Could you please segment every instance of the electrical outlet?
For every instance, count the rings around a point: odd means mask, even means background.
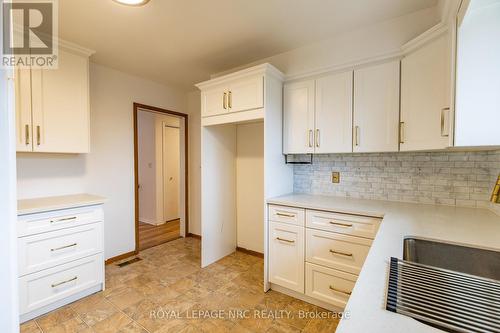
[[[340,172],[332,172],[332,176],[331,179],[332,183],[340,183]]]

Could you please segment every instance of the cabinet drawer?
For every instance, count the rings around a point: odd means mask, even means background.
[[[48,232],[81,225],[103,221],[103,211],[101,206],[89,206],[87,207],[82,207],[34,214],[22,215],[18,217],[18,236],[21,237],[41,233]]]
[[[369,251],[372,241],[364,238],[356,237],[306,228],[306,261],[326,266],[346,272],[358,275]]]
[[[288,224],[273,222],[270,223],[269,256],[269,270],[270,282],[274,283],[298,292],[304,293],[304,228]]]
[[[41,234],[18,238],[19,264],[19,272],[20,276],[35,272],[68,262],[77,259],[101,252],[103,251],[102,236],[103,231],[102,223],[95,223]]]
[[[354,287],[357,277],[355,275],[308,263],[306,263],[306,295],[331,304],[344,308]]]
[[[351,235],[374,239],[380,223],[381,219],[372,217],[363,216],[329,212],[311,210],[307,210],[306,215],[306,225],[307,227]]]
[[[103,282],[103,256],[100,254],[73,261],[73,262],[24,276],[19,279],[20,307],[20,314],[25,314],[82,291],[95,286]]]
[[[300,208],[289,207],[285,206],[269,205],[269,220],[274,222],[278,222],[292,224],[300,226],[304,226],[305,214],[305,210]]]

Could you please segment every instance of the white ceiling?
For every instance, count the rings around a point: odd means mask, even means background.
[[[436,5],[437,0],[205,0],[151,0],[145,7],[129,7],[117,4],[111,0],[61,0],[59,4],[59,33],[62,38],[97,51],[91,61],[159,82],[191,90],[194,83],[208,79],[210,74],[226,70],[320,40],[328,38],[336,34]]]

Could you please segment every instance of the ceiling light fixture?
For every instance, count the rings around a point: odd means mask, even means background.
[[[131,6],[142,6],[148,3],[151,0],[112,0],[120,4]]]

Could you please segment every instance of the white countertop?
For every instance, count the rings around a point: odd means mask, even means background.
[[[269,199],[267,203],[366,215],[384,217],[362,269],[345,311],[349,313],[349,319],[342,319],[336,332],[403,332],[407,333],[416,332],[443,332],[421,323],[411,318],[384,310],[390,257],[402,258],[403,252],[403,237],[408,236],[414,236],[446,241],[461,244],[465,244],[488,249],[500,250],[500,216],[486,209],[481,209],[393,202],[373,200],[351,199],[323,196],[295,194]]]
[[[85,194],[76,194],[72,195],[58,196],[18,200],[18,215],[23,215],[43,212],[64,209],[100,204],[104,203],[106,199],[97,195]]]

